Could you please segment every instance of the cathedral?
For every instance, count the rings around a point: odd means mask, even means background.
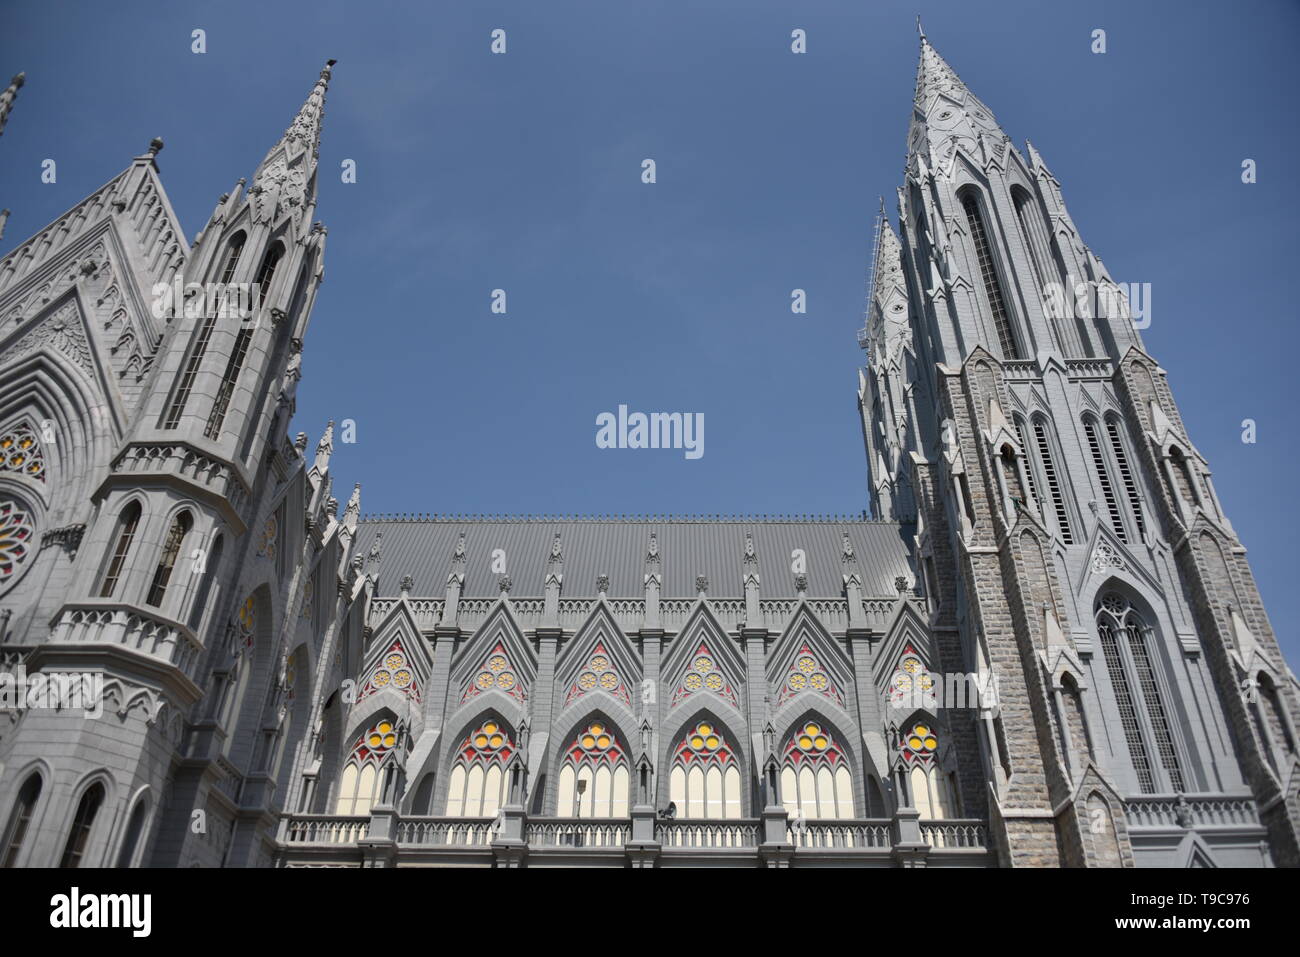
[[[315,443],[288,431],[328,234],[317,217],[318,150],[333,60],[253,174],[222,195],[191,245],[169,202],[156,161],[160,139],[103,186],[0,259],[0,854],[4,867],[728,866],[745,867],[1263,867],[1300,865],[1299,685],[1283,659],[1250,568],[1160,366],[1145,350],[1126,297],[1074,226],[1059,183],[1033,146],[1020,149],[923,35],[896,217],[879,217],[857,392],[870,481],[870,512],[837,518],[361,516],[360,486],[334,488],[332,422]],[[21,120],[21,74],[0,97],[0,126]]]

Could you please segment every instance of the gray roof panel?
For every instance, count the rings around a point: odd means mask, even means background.
[[[643,598],[644,563],[651,531],[657,531],[665,598],[695,597],[697,574],[708,576],[710,597],[743,598],[742,576],[745,532],[753,533],[763,598],[795,598],[792,552],[800,548],[806,553],[809,597],[833,597],[842,594],[841,535],[846,532],[853,545],[867,598],[896,596],[896,576],[916,577],[908,553],[913,528],[895,523],[846,518],[842,520],[670,518],[662,519],[543,518],[365,517],[358,526],[355,555],[366,556],[381,531],[379,595],[396,595],[403,575],[414,577],[413,596],[442,597],[458,535],[465,531],[467,559],[464,597],[497,597],[497,573],[492,570],[493,550],[503,549],[513,597],[541,597],[547,561],[555,532],[561,532],[565,597],[595,597],[597,575],[608,574],[610,598]]]

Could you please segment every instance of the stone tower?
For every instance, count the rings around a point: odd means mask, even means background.
[[[899,233],[881,222],[863,345],[869,355],[858,389],[877,517],[916,523],[916,548],[945,670],[990,673],[997,679],[998,707],[985,709],[975,724],[985,771],[990,829],[1006,864],[1130,865],[1136,855],[1164,854],[1167,864],[1197,863],[1216,822],[1198,808],[1254,796],[1277,864],[1300,864],[1295,691],[1239,541],[1214,491],[1208,465],[1188,437],[1163,370],[1144,349],[1126,298],[1075,228],[1056,179],[1031,144],[1022,155],[981,102],[922,36],[903,187],[898,190]],[[1186,832],[1130,836],[1132,817],[1155,819],[1167,811]]]
[[[221,197],[208,223],[189,248],[161,185],[157,161],[161,139],[114,180],[0,262],[0,305],[7,334],[0,346],[0,431],[5,452],[0,477],[0,600],[4,662],[28,673],[97,676],[103,715],[90,718],[78,707],[18,708],[0,723],[0,798],[10,809],[3,834],[5,865],[256,864],[272,859],[273,813],[281,807],[295,750],[310,741],[306,712],[322,646],[351,602],[350,543],[360,505],[357,492],[341,520],[330,492],[330,429],[310,461],[304,435],[288,440],[304,337],[323,268],[325,229],[314,222],[317,156],[331,60],[287,130],[257,167],[251,185]]]

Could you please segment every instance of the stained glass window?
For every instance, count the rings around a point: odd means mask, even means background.
[[[335,813],[342,815],[367,815],[380,795],[382,780],[381,772],[397,744],[398,736],[397,728],[390,719],[381,719],[366,732],[354,748],[340,780],[339,794]]]
[[[276,553],[279,524],[277,515],[273,514],[265,520],[260,536],[257,555],[273,559]]]
[[[251,649],[255,639],[256,615],[256,605],[254,596],[250,594],[240,607],[237,618],[240,644],[243,649]]]
[[[891,679],[889,692],[891,703],[899,708],[910,702],[917,706],[924,704],[925,699],[934,697],[934,679],[915,651],[909,647],[905,651]]]
[[[400,639],[395,639],[382,659],[372,669],[357,699],[361,700],[369,695],[384,688],[392,688],[412,698],[416,701],[420,701],[420,693],[419,684]]]
[[[939,745],[939,737],[933,726],[926,720],[916,722],[900,735],[900,751],[905,762],[910,765],[909,780],[913,803],[923,819],[940,819],[952,816],[954,805],[953,788],[950,775],[944,772],[938,765],[937,756]]]
[[[309,620],[313,619],[315,595],[315,576],[307,580],[303,587],[300,617]]]
[[[41,481],[45,481],[45,463],[40,441],[36,433],[26,426],[17,426],[0,433],[0,471],[9,471],[16,472]]]
[[[673,701],[674,705],[694,693],[706,689],[719,695],[732,704],[736,705],[736,695],[730,684],[718,666],[716,657],[710,652],[705,643],[701,642],[693,658],[683,676],[674,695]]]
[[[806,642],[801,648],[789,670],[779,695],[779,703],[783,703],[794,696],[806,690],[811,690],[822,694],[843,706],[843,695]]]
[[[670,776],[670,799],[676,806],[678,818],[737,819],[741,817],[741,780],[737,759],[715,724],[706,720],[699,723],[687,732],[674,751]]]
[[[629,763],[612,730],[603,721],[593,721],[576,736],[564,753],[558,784],[558,816],[625,818],[628,814]]]
[[[8,582],[28,555],[33,534],[33,529],[29,513],[14,500],[0,500],[0,588]]]
[[[457,752],[456,760],[450,775],[446,808],[446,815],[456,817],[495,817],[505,800],[506,780],[505,768],[514,752],[514,744],[507,728],[496,719],[489,719],[466,737]]]
[[[854,802],[852,777],[846,757],[824,724],[817,721],[808,721],[799,726],[788,742],[784,751],[781,784],[781,799],[791,819],[801,818],[805,820],[832,819],[850,819],[854,817]]]
[[[618,672],[614,663],[602,644],[598,643],[583,669],[571,685],[566,697],[566,704],[588,692],[600,689],[612,695],[630,707],[630,699],[628,691]]]
[[[503,644],[498,642],[489,654],[463,694],[462,702],[490,690],[497,689],[506,693],[522,703],[525,698],[525,693],[516,671],[512,666],[507,652]]]

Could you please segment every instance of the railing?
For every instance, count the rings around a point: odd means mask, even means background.
[[[604,820],[596,819],[543,819],[525,823],[525,840],[530,847],[623,847],[631,837],[631,820],[619,819]]]
[[[1104,359],[1072,359],[1066,360],[1067,373],[1071,379],[1109,379],[1113,377],[1114,371],[1110,360]]]
[[[292,845],[353,845],[366,836],[371,818],[367,816],[308,815],[286,816],[285,843]]]
[[[529,848],[621,849],[629,843],[633,833],[631,819],[540,818],[525,821],[523,837]],[[753,849],[761,843],[761,825],[756,819],[656,821],[654,836],[664,849],[708,850]],[[444,817],[415,817],[396,820],[395,841],[403,848],[490,848],[499,834],[496,820],[484,818]],[[818,850],[889,851],[893,845],[892,821],[881,819],[858,819],[797,824],[787,829],[787,840],[798,849]],[[283,843],[291,847],[329,847],[354,846],[368,835],[371,817],[300,814],[284,816]],[[920,821],[923,842],[935,850],[973,849],[984,850],[988,847],[985,825],[976,820]],[[1217,812],[1234,819],[1223,823],[1255,823],[1252,812],[1249,821],[1240,820],[1243,810],[1235,806],[1246,802],[1227,800],[1201,803],[1233,806]],[[1161,802],[1145,801],[1147,807]]]
[[[1167,795],[1153,795],[1130,799],[1125,804],[1129,825],[1135,827],[1253,826],[1259,823],[1255,801],[1250,798],[1213,797],[1207,798]]]
[[[657,822],[655,828],[655,836],[664,848],[745,848],[756,847],[759,842],[759,826],[757,821],[751,820],[723,821],[701,821]]]
[[[923,821],[919,824],[923,840],[932,848],[941,849],[967,848],[976,849],[987,849],[987,834],[983,824],[975,821],[947,821],[943,822]]]
[[[166,661],[190,677],[203,647],[187,626],[157,614],[105,602],[101,604],[85,603],[64,606],[53,631],[53,642],[99,642],[120,645]]]
[[[1039,378],[1039,372],[1036,360],[1007,360],[1003,362],[1003,373],[1005,378],[1009,380],[1031,380]]]
[[[889,849],[892,845],[891,823],[886,820],[871,821],[860,820],[856,821],[840,821],[833,823],[807,823],[792,825],[787,829],[787,839],[798,848],[837,849]]]
[[[399,820],[396,830],[398,844],[418,846],[489,847],[497,834],[494,819],[445,817],[439,818],[418,817]]]

